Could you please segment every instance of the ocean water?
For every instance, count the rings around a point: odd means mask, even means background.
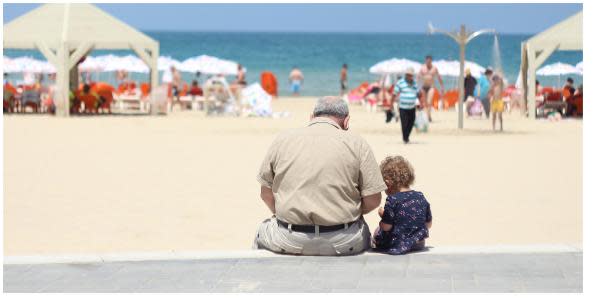
[[[305,81],[300,94],[314,96],[339,93],[339,72],[343,63],[349,64],[349,86],[354,87],[365,81],[375,81],[377,76],[368,72],[369,67],[380,61],[394,57],[422,61],[425,55],[431,54],[435,59],[458,60],[458,46],[453,40],[443,35],[436,35],[401,33],[298,33],[202,32],[144,32],[160,42],[160,54],[182,60],[194,56],[205,54],[236,61],[247,67],[247,79],[249,83],[259,81],[261,71],[272,71],[278,79],[280,95],[290,95],[287,77],[292,67],[297,66],[304,72]],[[514,35],[500,34],[498,38],[502,65],[505,74],[511,83],[517,79],[520,62],[520,44],[532,35]],[[481,35],[467,45],[466,58],[485,67],[493,65],[493,54],[494,37],[490,35]],[[583,60],[583,51],[555,52],[545,63],[562,62],[574,65]],[[4,55],[11,57],[27,55],[40,59],[45,58],[37,51],[5,49]],[[538,77],[543,85],[560,85],[567,77]],[[93,51],[91,55],[101,55],[109,53],[120,55],[133,54],[133,51],[118,51]],[[93,76],[105,81],[114,82],[114,73],[103,73]],[[148,74],[131,74],[134,79],[148,81]],[[183,73],[184,79],[191,81],[193,74]],[[579,76],[572,76],[578,85],[583,79]],[[446,78],[450,85],[456,82],[456,79]],[[17,76],[10,76],[16,81]]]

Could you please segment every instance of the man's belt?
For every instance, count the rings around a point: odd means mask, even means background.
[[[357,220],[343,224],[326,226],[316,225],[296,225],[287,223],[278,219],[277,220],[278,224],[293,231],[307,233],[313,233],[318,232],[322,233],[336,231],[341,230],[347,228],[351,226],[359,220]]]

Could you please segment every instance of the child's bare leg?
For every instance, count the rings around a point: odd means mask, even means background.
[[[496,118],[496,114],[498,113],[494,112],[493,111],[492,116],[493,130],[495,131]]]

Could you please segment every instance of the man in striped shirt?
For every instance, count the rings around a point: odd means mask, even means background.
[[[405,72],[404,78],[400,78],[395,85],[393,95],[393,100],[399,95],[398,103],[399,105],[399,113],[401,124],[404,144],[408,144],[410,134],[414,125],[416,114],[415,107],[417,103],[417,93],[418,89],[414,80],[414,68],[408,68]]]

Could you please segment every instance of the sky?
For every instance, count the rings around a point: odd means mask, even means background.
[[[279,31],[324,32],[410,32],[419,33],[426,32],[429,20],[435,27],[447,30],[457,29],[462,22],[470,29],[494,28],[501,33],[536,33],[583,9],[582,4],[511,4],[504,4],[96,4],[102,9],[142,31]],[[3,4],[3,20],[5,24],[41,4]]]

